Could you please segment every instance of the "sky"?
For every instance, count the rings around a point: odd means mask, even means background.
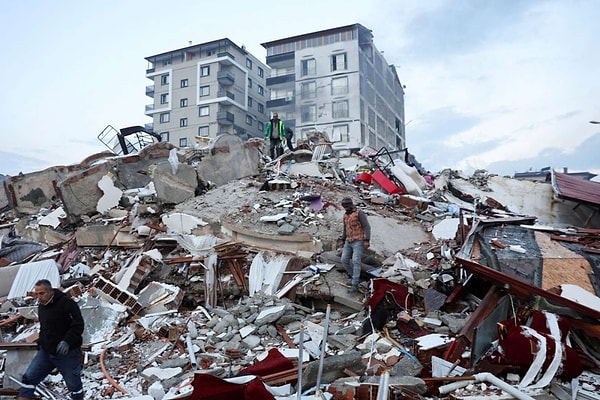
[[[147,56],[227,37],[264,61],[266,53],[260,43],[360,22],[373,32],[375,46],[396,69],[405,91],[406,145],[427,170],[436,172],[448,167],[469,173],[479,168],[503,175],[550,167],[559,170],[600,172],[600,125],[588,123],[600,119],[600,0],[369,0],[339,0],[294,2],[231,0],[225,3],[203,1],[109,0],[84,2],[67,0],[47,1],[7,1],[0,16],[1,51],[0,74],[3,78],[0,114],[3,124],[0,133],[0,174],[13,175],[37,171],[52,166],[78,163],[90,155],[108,149],[96,138],[107,125],[118,128],[152,122],[143,112],[152,99],[145,97]]]

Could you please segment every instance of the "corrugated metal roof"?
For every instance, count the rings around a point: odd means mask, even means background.
[[[578,177],[570,176],[568,174],[553,172],[553,176],[552,183],[554,191],[559,198],[596,205],[600,205],[600,182],[589,181]]]

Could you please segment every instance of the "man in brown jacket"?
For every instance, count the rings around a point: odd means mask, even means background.
[[[361,260],[364,249],[368,248],[370,244],[370,225],[364,212],[355,207],[351,198],[347,197],[342,200],[342,206],[346,211],[343,218],[343,232],[340,239],[343,241],[342,260],[342,264],[348,274],[351,278],[351,286],[350,293],[358,293],[358,287],[362,264]]]

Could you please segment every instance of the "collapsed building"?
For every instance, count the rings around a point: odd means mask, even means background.
[[[367,148],[349,157],[337,158],[326,138],[317,136],[273,161],[263,154],[263,140],[244,141],[233,135],[224,135],[204,147],[185,151],[164,143],[152,144],[130,154],[101,153],[89,157],[78,165],[58,166],[5,179],[0,196],[2,238],[0,252],[2,395],[16,394],[17,382],[35,351],[38,326],[32,290],[34,282],[45,277],[79,303],[86,322],[84,337],[84,385],[87,399],[174,399],[268,399],[315,398],[338,399],[503,398],[600,398],[600,333],[600,271],[600,184],[552,172],[551,183],[520,181],[477,171],[471,177],[449,169],[433,176],[406,164],[407,153]],[[372,227],[371,248],[364,253],[360,294],[349,293],[336,242],[342,230],[341,198],[350,196],[366,213]],[[51,376],[38,389],[41,398],[63,398],[65,390],[59,377]]]

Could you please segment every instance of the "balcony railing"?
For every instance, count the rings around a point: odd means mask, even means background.
[[[232,99],[230,100],[235,100],[235,95],[233,92],[226,90],[219,90],[217,93],[217,97],[226,97]]]
[[[234,123],[234,119],[235,117],[233,113],[225,111],[222,111],[217,113],[217,122],[224,125],[231,125]]]
[[[154,85],[148,85],[150,86],[146,86],[146,95],[150,97],[154,97],[155,89]]]
[[[220,84],[225,85],[233,85],[235,82],[235,76],[232,72],[228,71],[219,71],[217,75],[217,79]]]
[[[154,110],[154,104],[150,104],[145,106],[145,114],[151,114]]]

